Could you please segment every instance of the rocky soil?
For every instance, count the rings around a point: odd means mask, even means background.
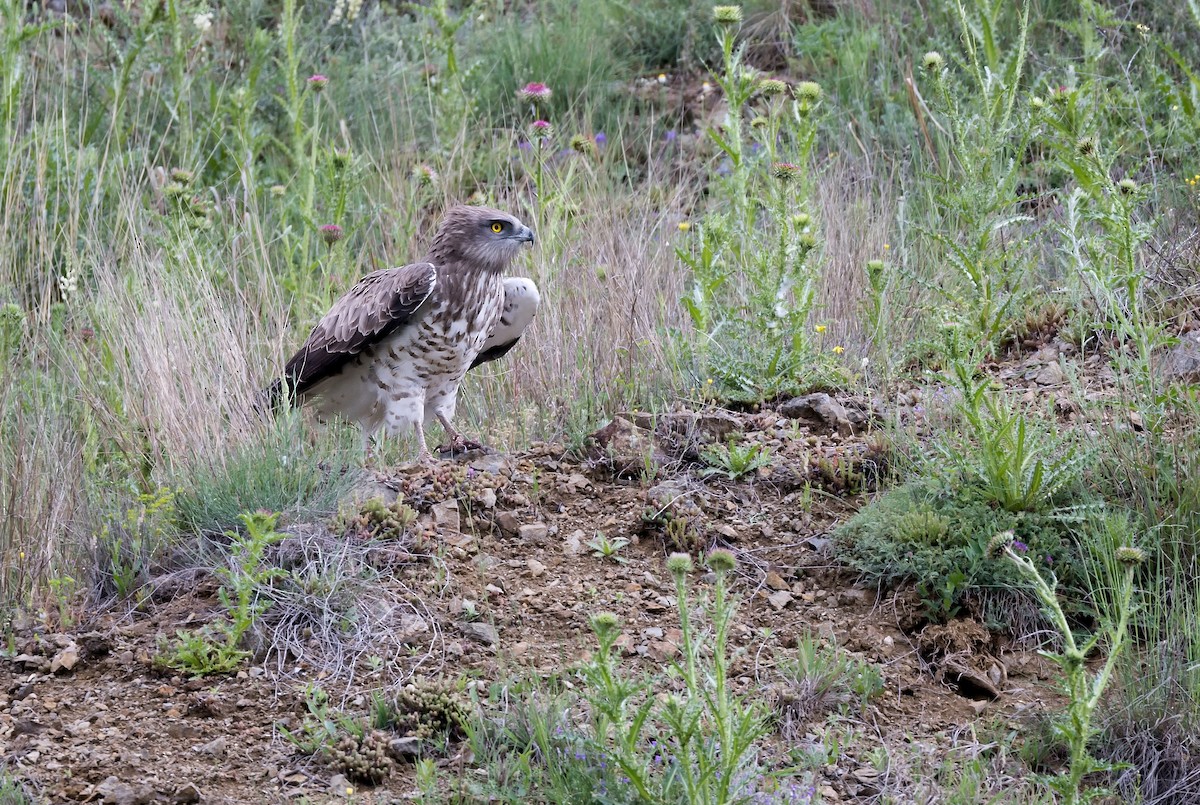
[[[390,547],[380,519],[344,517],[330,524],[291,524],[271,560],[285,569],[306,568],[336,548],[380,571],[359,609],[362,627],[339,644],[299,598],[268,613],[257,659],[235,675],[194,679],[155,667],[157,647],[177,631],[220,617],[216,577],[193,568],[166,574],[139,609],[118,606],[76,614],[81,625],[61,630],[51,616],[18,620],[9,652],[0,658],[0,762],[43,797],[54,802],[172,802],[397,801],[415,795],[414,775],[403,745],[393,745],[395,771],[377,787],[357,786],[326,762],[298,753],[281,731],[302,724],[304,685],[317,682],[348,712],[365,716],[372,691],[396,689],[412,679],[467,675],[477,687],[522,674],[560,672],[594,648],[588,617],[604,609],[619,614],[626,634],[620,646],[628,661],[654,671],[675,656],[678,637],[672,583],[663,563],[670,551],[726,546],[736,552],[741,606],[733,636],[737,685],[749,693],[773,684],[773,668],[808,631],[827,637],[881,669],[886,693],[854,717],[854,740],[820,773],[819,786],[827,801],[867,801],[890,782],[867,757],[881,746],[898,759],[970,751],[974,727],[1019,725],[1056,702],[1053,670],[1044,660],[967,619],[929,626],[912,589],[880,591],[860,585],[828,556],[829,531],[870,499],[889,457],[873,430],[886,418],[920,432],[939,396],[935,390],[910,387],[885,400],[848,395],[811,395],[756,412],[700,411],[620,415],[594,435],[587,454],[570,456],[562,446],[540,445],[520,456],[477,455],[429,466],[374,471],[356,499],[404,500],[418,517]],[[1065,423],[1079,415],[1068,378],[1080,379],[1084,395],[1109,394],[1113,378],[1099,363],[1080,362],[1069,345],[1056,341],[992,370],[995,376],[1033,400],[1052,401]],[[738,482],[703,472],[702,449],[733,434],[770,449],[771,465]],[[615,559],[598,557],[590,544],[600,535],[628,540]],[[814,745],[827,737],[819,717],[800,732]],[[471,758],[453,748],[440,763],[470,770]]]

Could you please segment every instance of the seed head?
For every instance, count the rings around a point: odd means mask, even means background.
[[[343,238],[343,230],[338,224],[328,224],[320,227],[321,236],[327,246],[331,246]]]
[[[772,164],[772,174],[778,180],[786,184],[791,183],[798,179],[801,174],[801,168],[794,163],[780,162]]]
[[[816,236],[811,232],[806,232],[800,233],[798,240],[799,246],[806,252],[810,251],[816,248],[817,242]]]
[[[1014,532],[1010,530],[1002,532],[999,532],[990,539],[987,546],[987,554],[989,558],[995,559],[1001,557],[1014,542]]]
[[[544,102],[550,99],[552,92],[546,84],[541,82],[530,82],[516,92],[521,100],[533,102]]]
[[[788,88],[786,83],[777,79],[769,78],[760,81],[757,88],[760,93],[766,96],[780,95],[786,93]]]
[[[328,77],[322,74],[312,74],[307,80],[308,87],[315,92],[319,93],[328,85],[329,81]]]
[[[172,180],[185,186],[190,185],[194,178],[192,172],[181,168],[174,168],[171,172],[171,176]]]
[[[1130,196],[1137,192],[1138,186],[1135,180],[1127,178],[1122,180],[1118,183],[1118,191],[1123,195]]]
[[[1141,566],[1145,561],[1146,557],[1144,551],[1138,548],[1130,546],[1123,546],[1116,549],[1115,556],[1118,562],[1126,566]]]
[[[1079,154],[1085,156],[1091,156],[1096,152],[1097,146],[1097,142],[1095,138],[1090,136],[1080,138],[1076,144],[1076,149]]]
[[[723,25],[737,25],[742,23],[743,15],[741,6],[731,5],[713,6],[713,18],[716,23]]]
[[[821,99],[823,93],[822,89],[818,83],[811,81],[804,81],[797,85],[795,91],[796,97],[800,100],[813,104],[817,102]]]
[[[594,631],[599,635],[607,635],[619,628],[619,619],[616,614],[609,612],[601,612],[593,616],[591,620],[591,624]]]
[[[693,570],[694,566],[691,556],[687,553],[675,552],[668,557],[666,564],[667,569],[674,577],[678,578],[689,573]]]
[[[798,213],[792,216],[792,225],[798,230],[802,230],[808,227],[811,222],[811,216],[806,213]]]
[[[571,137],[570,144],[571,149],[578,153],[590,156],[594,156],[597,152],[596,144],[592,138],[582,134],[577,134]]]
[[[945,64],[943,56],[938,51],[930,51],[924,54],[922,61],[922,65],[925,70],[930,73],[937,74],[941,72]]]
[[[270,192],[273,198],[282,198],[286,193],[286,187],[281,184],[271,185]]]
[[[412,171],[413,177],[421,184],[425,186],[431,186],[438,180],[438,173],[428,164],[423,163],[414,167]]]
[[[708,567],[714,571],[720,574],[728,573],[734,569],[736,565],[736,561],[732,552],[727,549],[715,549],[707,555],[706,560]]]

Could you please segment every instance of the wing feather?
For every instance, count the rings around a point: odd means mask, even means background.
[[[379,270],[366,276],[337,301],[313,329],[304,344],[286,364],[283,377],[293,397],[308,392],[317,384],[340,371],[343,366],[368,347],[420,319],[424,312],[423,306],[433,293],[437,280],[436,268],[429,262]]]
[[[516,345],[532,321],[540,302],[540,295],[536,285],[529,279],[517,277],[509,277],[504,280],[505,300],[501,317],[478,355],[469,368],[473,369],[481,364],[500,359]]]

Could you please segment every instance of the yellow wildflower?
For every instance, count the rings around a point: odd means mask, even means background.
[[[686,232],[690,230],[690,223],[686,221],[683,221],[678,224],[678,229],[682,232]]]
[[[817,325],[816,324],[815,329],[817,333],[821,333],[825,332],[826,328],[826,325]]]
[[[832,351],[836,354],[841,354],[845,351],[843,346],[834,346]]]

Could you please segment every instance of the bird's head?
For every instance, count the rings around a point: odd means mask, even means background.
[[[534,242],[534,232],[516,217],[499,210],[483,207],[457,206],[447,212],[436,234],[431,252],[434,262],[462,261],[468,265],[501,272],[517,254],[522,245]]]

